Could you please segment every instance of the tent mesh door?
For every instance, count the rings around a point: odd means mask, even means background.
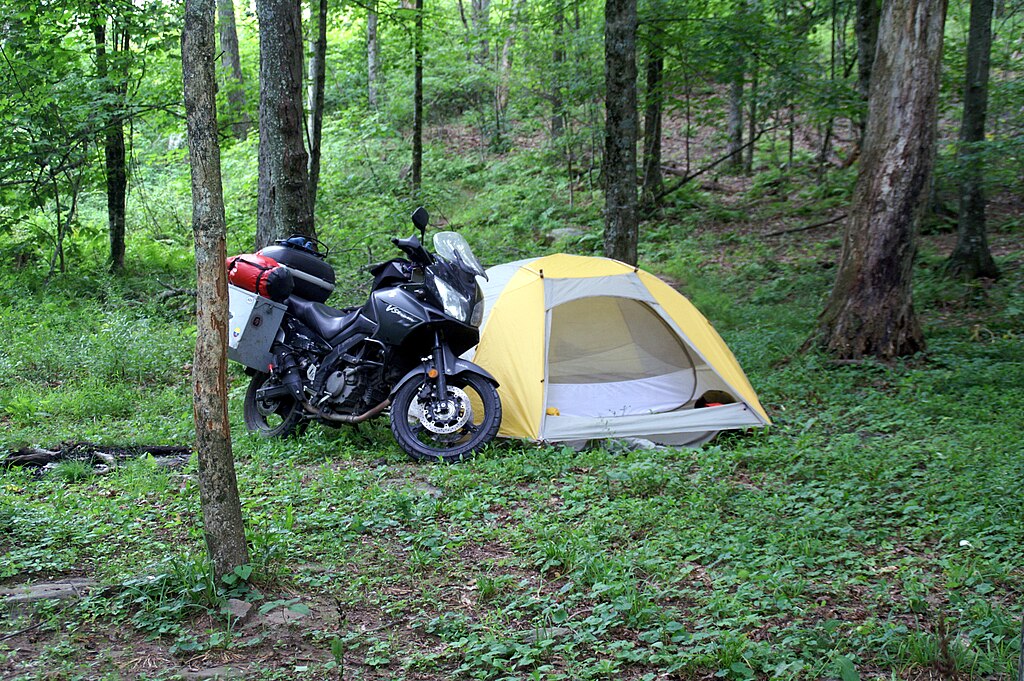
[[[662,412],[677,408],[692,400],[696,382],[694,363],[683,342],[652,308],[643,302],[623,297],[583,297],[552,308],[548,353],[548,407],[555,407],[561,414],[584,416],[608,416]]]

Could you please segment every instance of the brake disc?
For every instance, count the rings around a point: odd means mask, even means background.
[[[412,401],[409,411],[410,420],[416,419],[430,432],[441,435],[451,434],[460,430],[472,419],[472,408],[467,394],[460,388],[453,386],[447,386],[447,400],[431,400],[422,404],[416,396]]]

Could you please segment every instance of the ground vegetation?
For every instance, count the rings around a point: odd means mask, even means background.
[[[197,264],[182,90],[179,8],[156,3],[132,29],[125,57],[144,58],[123,92],[98,78],[94,4],[0,2],[0,264],[0,676],[7,678],[171,679],[202,670],[231,668],[252,679],[318,679],[1013,678],[1017,662],[1024,587],[1020,420],[1024,404],[1024,225],[1019,2],[995,3],[984,137],[969,144],[983,171],[986,241],[1001,278],[950,278],[965,165],[959,140],[971,26],[969,2],[949,2],[937,94],[935,161],[907,279],[925,348],[893,359],[842,359],[806,343],[833,288],[866,140],[866,63],[880,4],[864,1],[792,3],[658,1],[637,6],[636,50],[646,86],[637,106],[660,108],[660,189],[637,181],[636,261],[681,289],[714,324],[744,367],[775,424],[760,431],[725,434],[699,450],[639,449],[604,441],[583,449],[500,441],[463,465],[409,464],[380,420],[340,431],[313,426],[300,438],[276,442],[245,435],[241,405],[249,378],[236,366],[226,370],[228,414],[247,558],[227,572],[211,566],[202,514],[200,461],[160,447],[193,447]],[[434,227],[460,230],[486,265],[559,251],[596,255],[604,252],[605,6],[590,2],[393,3],[381,0],[369,7],[328,3],[321,151],[314,224],[340,277],[330,305],[357,305],[367,294],[367,266],[393,254],[388,238],[412,233],[407,216],[422,202],[435,217]],[[252,250],[260,198],[257,18],[235,3],[240,75],[222,68],[217,103],[227,253]],[[125,132],[126,179],[124,269],[111,273],[105,156],[106,132],[117,111]],[[64,582],[77,597],[27,605],[13,598],[29,587]],[[115,66],[108,12],[106,60]],[[307,44],[318,23],[303,22]]]

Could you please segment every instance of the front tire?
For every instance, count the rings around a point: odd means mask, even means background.
[[[419,397],[426,383],[425,379],[411,380],[399,389],[392,404],[390,415],[391,431],[400,446],[412,459],[451,462],[461,461],[478,451],[495,437],[501,422],[501,404],[495,385],[478,374],[465,373],[447,378],[447,400],[438,400],[432,385],[429,396]]]
[[[258,373],[253,376],[247,389],[243,404],[243,418],[248,431],[270,438],[291,436],[303,433],[308,424],[301,406],[291,395],[267,400],[259,400],[256,392],[270,381],[277,384],[277,379],[266,373]]]

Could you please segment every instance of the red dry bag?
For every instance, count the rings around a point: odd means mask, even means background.
[[[276,260],[259,254],[244,254],[227,258],[226,263],[228,279],[231,284],[278,302],[285,300],[292,292],[294,288],[294,281],[291,273],[286,267],[280,266]]]

